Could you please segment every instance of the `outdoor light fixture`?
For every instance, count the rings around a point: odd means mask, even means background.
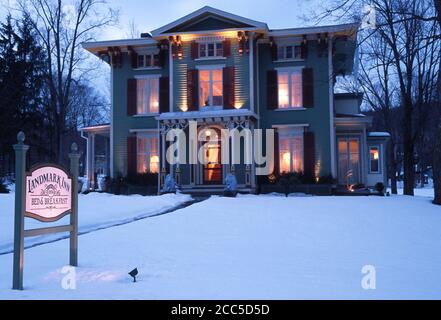
[[[136,277],[138,274],[139,273],[137,268],[135,268],[135,269],[128,273],[133,279],[134,281],[132,282],[136,282]]]

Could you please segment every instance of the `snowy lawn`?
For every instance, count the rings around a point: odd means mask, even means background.
[[[185,195],[168,195],[147,197],[137,196],[118,196],[107,194],[90,193],[92,194],[79,196],[79,230],[81,234],[115,225],[129,222],[146,217],[158,214],[165,211],[176,207],[190,200],[192,197]],[[14,214],[14,204],[15,194],[0,194],[0,254],[12,252],[13,248]],[[50,236],[39,237],[26,240],[26,247],[32,246],[64,237],[64,235],[52,235]],[[41,227],[41,223],[32,219],[26,219],[25,223],[25,227],[29,229]],[[64,225],[69,223],[69,218],[66,217],[56,223],[43,226],[49,226]]]
[[[402,299],[441,298],[441,208],[431,204],[430,198],[397,196],[388,198],[372,197],[310,197],[242,196],[235,199],[214,197],[209,200],[169,214],[83,235],[79,239],[80,267],[76,270],[77,288],[71,291],[63,290],[61,284],[63,276],[61,270],[68,260],[68,241],[64,240],[25,250],[25,292],[11,292],[12,254],[0,256],[0,299],[320,299]],[[361,288],[362,268],[365,264],[375,266],[377,274],[377,290],[366,291]],[[140,272],[138,283],[132,283],[127,273],[137,266]],[[101,212],[112,205],[103,201],[98,207]]]

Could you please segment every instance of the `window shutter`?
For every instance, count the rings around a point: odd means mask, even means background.
[[[233,67],[227,67],[223,69],[223,97],[224,109],[235,109],[235,78],[234,80],[235,68]]]
[[[131,50],[133,51],[130,51],[131,64],[133,69],[139,68],[138,67],[138,55],[135,51]]]
[[[197,68],[192,70],[188,70],[187,73],[187,99],[188,111],[198,111],[199,109],[199,104],[198,83],[198,72]]]
[[[303,41],[305,42],[302,42],[301,47],[301,59],[307,59],[308,53],[308,45],[307,41]]]
[[[277,44],[273,43],[271,47],[271,53],[272,59],[273,61],[277,61],[278,59],[278,48]]]
[[[136,79],[128,79],[127,92],[127,115],[130,116],[136,115],[137,111],[137,83]]]
[[[278,75],[277,70],[269,70],[267,74],[267,107],[268,109],[273,110],[278,108]]]
[[[136,136],[129,136],[127,139],[127,161],[128,175],[135,175],[137,172],[137,140]]]
[[[313,69],[311,68],[304,68],[303,71],[303,107],[307,108],[311,108],[314,107],[314,80]]]
[[[162,49],[161,49],[159,53],[159,67],[163,68],[164,66],[165,68],[165,64],[167,59],[166,60],[167,55],[167,51]]]
[[[160,90],[159,97],[159,112],[161,113],[165,113],[170,112],[170,103],[169,96],[170,98],[169,91],[169,77],[161,77],[159,80],[159,92]]]
[[[194,40],[191,44],[191,58],[194,60],[199,58],[199,46],[197,42],[195,41]]]
[[[227,39],[223,41],[223,56],[226,57],[230,57],[231,55],[231,40]]]
[[[315,176],[315,139],[314,132],[305,132],[304,135],[304,173],[306,178],[311,180],[311,183]]]
[[[280,158],[279,138],[279,134],[276,129],[274,133],[274,166],[273,173],[275,176],[279,176],[280,174]]]

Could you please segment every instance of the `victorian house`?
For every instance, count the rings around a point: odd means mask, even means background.
[[[265,152],[275,152],[274,175],[299,171],[318,180],[322,177],[333,176],[341,185],[356,184],[374,185],[379,182],[386,183],[385,148],[388,134],[368,132],[372,120],[360,113],[361,96],[356,94],[334,94],[336,76],[352,75],[356,66],[356,44],[358,24],[350,24],[273,30],[265,23],[208,7],[203,8],[149,33],[142,34],[141,38],[84,43],[82,47],[111,65],[111,124],[83,129],[83,136],[88,139],[88,164],[89,180],[94,180],[94,136],[107,135],[110,141],[109,173],[113,177],[149,172],[159,174],[158,191],[162,190],[165,178],[170,173],[183,190],[214,190],[223,186],[227,175],[231,172],[236,176],[241,192],[255,192],[257,183],[256,165],[242,164],[235,165],[223,164],[212,159],[212,154],[220,154],[221,144],[204,144],[203,139],[214,130],[229,129],[272,129],[276,131],[274,149]],[[167,143],[165,138],[168,131],[177,127],[187,131],[190,121],[196,121],[200,146],[208,160],[205,164],[168,164],[165,153]]]

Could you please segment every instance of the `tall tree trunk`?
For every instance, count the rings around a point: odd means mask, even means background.
[[[391,181],[391,190],[392,194],[396,195],[398,194],[397,177],[397,171],[396,152],[396,148],[394,142],[391,142],[389,148],[388,147],[389,157],[389,169]]]
[[[412,136],[412,103],[410,99],[406,99],[405,105],[404,126],[403,125],[404,146],[404,195],[414,196],[414,189],[415,185],[414,178],[415,176],[414,171],[414,144]]]
[[[441,205],[441,60],[439,69],[437,90],[438,92],[437,96],[438,112],[439,116],[435,147],[434,149],[433,166],[433,176],[435,197],[434,198],[434,204]],[[441,0],[434,0],[435,7],[437,14],[437,19],[441,29]]]

